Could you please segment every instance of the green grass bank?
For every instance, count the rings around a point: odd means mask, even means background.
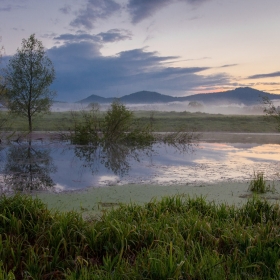
[[[277,125],[273,119],[268,119],[263,116],[255,115],[231,115],[211,114],[201,113],[179,112],[155,112],[152,116],[154,130],[158,132],[172,132],[182,128],[204,132],[212,131],[223,132],[255,132],[272,133],[277,132]],[[34,131],[68,131],[73,126],[73,120],[71,112],[53,112],[47,115],[40,116],[34,120]],[[27,125],[26,120],[18,117],[7,115],[7,112],[2,112],[1,118],[8,118],[9,122],[1,128],[4,130],[11,130],[18,131],[27,130]],[[151,112],[145,111],[134,111],[135,121],[140,125],[147,125],[151,120]]]
[[[118,208],[107,211],[98,219],[83,219],[79,213],[73,211],[67,212],[51,211],[38,199],[33,199],[29,196],[17,195],[11,197],[1,196],[0,201],[0,279],[143,279],[280,279],[280,237],[279,233],[280,209],[278,204],[270,204],[266,201],[255,198],[249,200],[244,205],[239,207],[209,202],[200,197],[194,198],[180,196],[164,197],[158,201],[152,201],[143,205],[129,204],[122,204]]]

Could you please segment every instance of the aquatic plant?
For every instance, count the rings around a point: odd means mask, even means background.
[[[254,176],[252,180],[250,182],[249,186],[249,190],[255,193],[264,193],[272,191],[274,191],[274,188],[269,185],[271,184],[267,184],[267,183],[264,178],[264,173],[262,172],[254,172]]]
[[[239,208],[225,204],[218,205],[212,202],[207,202],[203,197],[191,198],[182,196],[166,197],[159,201],[154,200],[142,206],[134,204],[121,205],[116,209],[104,213],[101,217],[84,220],[76,212],[67,212],[49,211],[41,201],[27,196],[16,195],[11,197],[0,196],[0,279],[147,279],[279,279],[280,275],[279,257],[280,253],[280,238],[279,234],[280,212],[279,206],[255,198],[250,200],[243,206]]]

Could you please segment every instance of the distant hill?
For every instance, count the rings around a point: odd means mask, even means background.
[[[257,90],[249,87],[242,87],[227,91],[221,92],[208,93],[202,94],[198,94],[180,98],[179,99],[190,101],[196,101],[205,103],[209,104],[238,104],[251,105],[260,103],[263,97],[267,97],[271,99],[280,99],[280,95],[267,93],[262,91]]]
[[[75,103],[110,103],[115,99],[113,98],[105,98],[100,96],[94,95],[92,95],[84,99],[77,102]]]
[[[134,93],[127,95],[126,95],[120,98],[120,101],[124,103],[165,103],[172,102],[177,100],[177,98],[175,97],[170,96],[161,94],[156,92],[145,91],[142,91]]]
[[[201,102],[207,104],[217,105],[222,104],[239,104],[250,105],[259,104],[262,98],[263,97],[267,97],[270,99],[280,99],[280,95],[267,93],[262,91],[257,90],[249,87],[241,87],[234,90],[220,92],[197,94],[188,96],[180,97],[175,97],[161,94],[156,92],[146,91],[141,91],[134,93],[118,98],[122,103],[133,104],[143,104],[162,103],[190,101],[194,101]],[[95,102],[100,103],[110,103],[116,98],[106,98],[95,95],[91,95],[85,99],[79,101],[76,103],[91,103]]]

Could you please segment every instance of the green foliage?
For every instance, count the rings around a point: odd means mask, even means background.
[[[19,115],[27,118],[29,126],[29,131],[32,131],[32,123],[34,116],[40,113],[44,113],[49,111],[55,93],[48,88],[52,83],[55,77],[55,72],[51,60],[46,56],[42,42],[36,39],[34,33],[27,39],[22,39],[22,48],[17,50],[17,52],[10,60],[4,74],[7,104],[8,108],[13,112]]]
[[[79,116],[78,117],[76,112],[72,112],[72,118],[74,121],[74,130],[71,134],[71,141],[73,144],[77,144],[84,145],[91,143],[96,143],[99,139],[100,126],[99,111],[99,105],[97,104],[91,104],[91,109],[88,111],[81,111]]]
[[[124,105],[117,101],[114,101],[111,105],[111,106],[106,113],[104,119],[102,130],[106,141],[116,142],[122,140],[126,139],[126,133],[130,130],[132,121],[133,113],[129,110]]]
[[[254,177],[251,181],[249,186],[249,190],[255,193],[265,193],[271,191],[273,191],[273,188],[268,184],[267,183],[264,178],[264,174],[263,172],[259,172],[255,173],[254,171]]]
[[[224,204],[218,205],[206,202],[204,198],[192,198],[182,196],[166,197],[159,201],[154,200],[142,206],[134,204],[122,205],[97,219],[84,220],[75,212],[62,213],[49,211],[41,201],[27,196],[16,195],[11,197],[0,196],[0,279],[149,279],[279,279],[280,275],[279,255],[280,255],[279,238],[280,207],[258,199],[249,200],[244,206],[238,208]]]
[[[111,105],[107,112],[101,116],[98,105],[94,104],[90,111],[82,111],[79,117],[73,113],[74,127],[73,131],[71,134],[71,142],[75,144],[85,145],[88,144],[108,143],[119,144],[121,143],[137,145],[148,145],[154,141],[154,138],[150,124],[142,126],[137,125],[137,124],[133,117],[133,112],[129,110],[122,104],[115,100]]]

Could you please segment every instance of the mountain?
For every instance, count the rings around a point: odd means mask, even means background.
[[[139,91],[141,92],[131,93],[133,94],[126,95],[120,98],[120,101],[124,103],[166,103],[176,101],[176,97],[165,95],[156,92],[144,91]]]
[[[90,96],[84,99],[77,102],[75,103],[110,103],[115,99],[113,98],[105,98],[100,96],[94,95],[90,95]]]
[[[148,103],[146,104],[155,103],[165,103],[177,101],[177,97],[174,97],[166,95],[161,94],[156,92],[146,91],[141,91],[134,93],[118,98],[122,103],[135,103],[133,104],[140,103]],[[95,95],[91,95],[91,96],[77,102],[78,103],[91,103],[95,102],[100,103],[111,103],[114,99],[118,99],[116,98],[106,98]]]
[[[175,97],[161,94],[156,92],[146,91],[141,91],[124,96],[118,99],[121,103],[144,104],[161,103],[194,101],[201,102],[207,104],[239,104],[250,105],[259,104],[263,97],[267,97],[272,100],[273,99],[280,99],[280,95],[267,93],[262,91],[257,90],[249,87],[241,87],[232,90],[221,92],[198,94],[188,96],[180,97]],[[110,103],[116,98],[106,98],[95,95],[91,95],[85,99],[79,101],[76,103],[90,103],[94,102],[101,103]]]
[[[222,92],[207,93],[203,94],[198,94],[180,98],[179,99],[186,101],[196,101],[205,103],[209,104],[241,104],[248,105],[259,104],[263,97],[267,97],[270,99],[280,99],[280,95],[267,93],[262,91],[257,90],[249,87],[241,87],[233,90]]]

